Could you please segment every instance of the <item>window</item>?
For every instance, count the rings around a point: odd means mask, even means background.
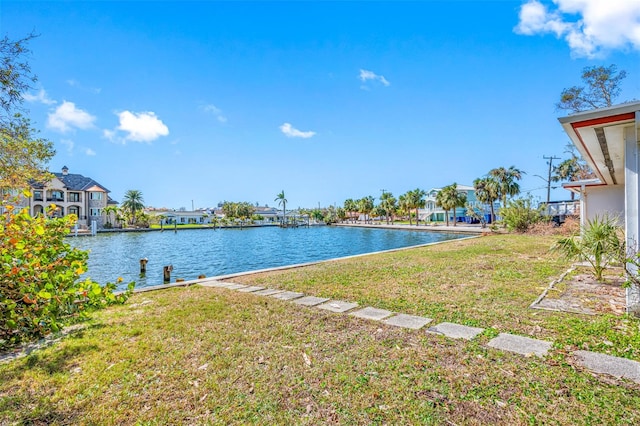
[[[101,209],[97,208],[90,208],[90,216],[101,216]]]
[[[68,208],[68,214],[73,214],[79,217],[79,208],[76,206],[71,206],[69,207]]]
[[[43,201],[43,192],[40,190],[36,190],[35,192],[34,190],[34,196],[33,194],[34,201]]]
[[[51,201],[62,202],[64,201],[64,194],[62,191],[58,190],[51,190],[49,191],[48,192],[47,201]]]
[[[70,192],[68,195],[68,201],[71,202],[80,202],[80,193],[76,192]]]
[[[90,192],[90,199],[93,200],[102,200],[102,192]]]

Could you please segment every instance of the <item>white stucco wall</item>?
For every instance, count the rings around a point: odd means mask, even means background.
[[[583,197],[582,216],[582,220],[591,220],[597,216],[601,217],[606,214],[610,217],[618,217],[620,226],[624,224],[625,200],[625,193],[623,185],[610,185],[606,186],[590,187],[585,188],[586,197]]]

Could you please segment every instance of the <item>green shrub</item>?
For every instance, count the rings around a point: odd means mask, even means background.
[[[115,303],[124,303],[132,291],[134,283],[130,283],[127,291],[118,295],[113,294],[117,284],[109,283],[103,286],[89,279],[78,280],[87,268],[88,252],[78,250],[65,243],[64,238],[77,219],[72,215],[60,218],[43,216],[31,217],[26,209],[18,210],[10,204],[3,202],[4,211],[0,216],[0,348],[10,346],[22,341],[34,339],[59,330],[62,326],[85,318],[89,311]]]
[[[536,209],[532,207],[532,201],[528,198],[521,198],[509,202],[506,208],[501,208],[499,214],[502,218],[502,222],[506,225],[509,230],[524,233],[532,226],[547,219],[542,215],[542,209],[538,208]]]

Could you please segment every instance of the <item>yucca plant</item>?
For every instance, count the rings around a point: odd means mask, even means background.
[[[620,262],[624,257],[625,250],[622,227],[618,225],[616,218],[606,215],[593,217],[586,225],[581,227],[579,232],[569,237],[562,238],[555,243],[551,250],[562,252],[569,259],[579,261],[586,261],[591,265],[596,279],[601,282],[603,273],[607,266],[613,263]]]

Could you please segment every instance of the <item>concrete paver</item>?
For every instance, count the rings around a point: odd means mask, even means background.
[[[267,289],[260,290],[252,293],[254,294],[264,296],[270,296],[275,294],[284,292],[284,290],[272,289]]]
[[[299,298],[303,296],[304,296],[304,294],[299,292],[285,291],[284,292],[278,293],[271,295],[271,297],[281,300],[291,300]]]
[[[451,338],[471,340],[472,339],[485,330],[482,328],[466,326],[453,323],[444,322],[431,327],[427,331],[432,333],[441,334]]]
[[[551,348],[552,342],[540,340],[528,337],[515,335],[506,333],[500,333],[498,336],[490,340],[487,345],[493,348],[528,356],[529,355],[534,355],[540,357],[544,357]]]
[[[247,286],[245,285],[233,283],[228,283],[228,285],[223,288],[226,288],[232,290],[238,290],[246,288]]]
[[[640,384],[640,362],[627,359],[589,351],[580,350],[573,353],[576,358],[577,363],[582,366],[597,373],[603,373],[618,377],[626,378]]]
[[[315,307],[333,312],[340,313],[346,312],[357,307],[359,305],[356,303],[354,303],[336,300],[332,300],[330,301]]]
[[[389,325],[417,330],[423,327],[427,324],[433,320],[425,317],[403,314],[399,314],[392,317],[383,320],[383,322]]]
[[[237,291],[246,293],[250,293],[265,289],[263,288],[265,287],[255,286],[248,286],[250,287],[245,287],[237,290]]]
[[[301,298],[294,300],[294,303],[305,306],[315,306],[326,302],[330,299],[328,298],[324,298],[312,296],[306,296]]]
[[[200,283],[201,286],[208,287],[220,288],[235,289],[240,289],[246,287],[245,285],[238,284],[227,282],[214,281],[210,281],[208,282],[204,282]]]
[[[392,315],[393,312],[387,310],[370,307],[365,307],[365,308],[352,312],[348,315],[354,316],[360,318],[379,321]]]

